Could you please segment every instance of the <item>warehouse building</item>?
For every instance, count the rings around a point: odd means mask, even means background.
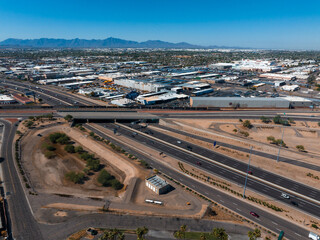
[[[269,98],[257,97],[253,98],[233,97],[190,97],[190,105],[191,107],[226,108],[235,108],[233,109],[240,108],[280,108],[287,109],[295,107],[309,107],[313,105],[312,101],[304,98],[298,97],[285,97]]]
[[[171,186],[163,179],[156,175],[155,175],[151,177],[146,179],[146,186],[154,192],[160,195],[161,194],[163,194],[169,191]]]
[[[16,100],[13,98],[9,96],[0,94],[0,104],[11,104],[16,103]]]

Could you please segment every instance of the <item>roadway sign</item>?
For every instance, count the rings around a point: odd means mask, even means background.
[[[278,237],[278,240],[282,240],[284,236],[284,231],[281,231]]]

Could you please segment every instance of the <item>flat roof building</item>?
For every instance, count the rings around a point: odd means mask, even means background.
[[[153,176],[146,179],[146,186],[154,192],[160,195],[161,194],[163,194],[169,191],[170,189],[170,185],[163,179],[156,175]]]

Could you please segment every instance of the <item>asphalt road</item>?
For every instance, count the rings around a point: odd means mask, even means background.
[[[289,239],[307,239],[309,231],[294,224],[290,222],[276,216],[276,212],[273,214],[269,213],[271,211],[265,211],[255,207],[249,204],[244,201],[240,200],[210,187],[187,176],[169,168],[167,166],[144,155],[134,149],[134,146],[129,147],[121,142],[110,138],[110,137],[102,132],[97,130],[86,124],[86,126],[88,129],[120,146],[128,152],[149,163],[152,167],[157,169],[169,176],[171,176],[186,186],[196,190],[203,195],[211,199],[224,206],[229,208],[243,216],[277,233],[279,233],[282,229],[285,233],[285,237]],[[250,215],[250,210],[255,212],[261,217],[256,218]],[[140,142],[144,142],[146,143],[147,139],[140,139],[139,136],[135,136],[135,139]],[[132,135],[130,133],[129,137]],[[157,148],[156,146],[152,147]],[[154,144],[159,145],[161,144]]]
[[[47,87],[39,85],[35,85],[30,83],[25,83],[12,80],[3,80],[0,82],[0,86],[7,86],[8,89],[17,90],[21,92],[24,92],[26,88],[27,89],[35,92],[37,98],[41,98],[45,102],[53,106],[80,106],[93,105],[92,102],[84,100],[85,99],[79,98],[78,98],[70,94],[55,90],[50,89]]]
[[[3,159],[1,166],[4,179],[5,191],[6,199],[8,204],[9,210],[8,214],[9,216],[9,224],[8,228],[10,233],[12,230],[12,235],[14,239],[19,240],[25,240],[44,239],[41,233],[37,223],[33,217],[31,212],[23,189],[17,172],[14,163],[13,152],[11,151],[13,144],[13,139],[16,131],[16,127],[5,121],[0,119],[0,121],[5,127],[4,138],[3,144],[1,150],[1,156]]]
[[[239,146],[233,145],[227,143],[216,141],[213,139],[211,139],[203,137],[188,133],[188,132],[175,129],[171,127],[168,127],[160,125],[155,125],[159,128],[163,128],[161,129],[167,130],[190,137],[213,144],[215,141],[217,145],[226,147],[248,153],[250,153],[250,149],[248,148],[244,148]],[[288,158],[284,157],[283,158],[280,154],[279,161],[288,163],[294,165],[310,169],[318,171],[320,171],[320,166],[315,165],[303,162]],[[277,161],[277,156],[269,153],[265,152],[258,151],[253,149],[252,152],[253,155],[261,156],[273,160]]]
[[[274,110],[261,110],[251,111],[247,110],[229,111],[220,111],[212,112],[196,111],[192,112],[188,111],[184,112],[154,112],[153,114],[166,118],[180,118],[203,119],[258,119],[262,116],[273,118],[276,115],[280,115],[284,118],[291,118],[295,120],[306,121],[320,121],[320,117],[312,114],[320,113],[317,111],[306,110],[304,111],[298,111],[286,109],[278,109]],[[298,114],[294,114],[302,112],[306,114],[306,113],[311,116],[305,116]],[[286,113],[286,115],[283,114]]]
[[[211,162],[204,160],[201,158],[167,145],[144,136],[140,134],[134,136],[131,131],[120,127],[116,129],[118,133],[123,134],[129,137],[133,137],[138,141],[142,142],[147,145],[176,158],[205,170],[235,183],[243,187],[246,178],[244,176],[219,166]],[[248,177],[247,187],[255,191],[273,198],[286,204],[319,218],[320,216],[320,206],[297,197],[293,196],[289,199],[283,199],[281,196],[282,191],[270,186],[249,178]],[[187,145],[192,147],[192,151],[206,157],[220,162],[246,172],[247,168],[247,165],[241,162],[195,145],[183,142],[178,144],[179,139],[157,132],[153,130],[143,129],[143,131],[148,131],[152,136],[187,149]],[[296,182],[257,168],[252,167],[250,169],[255,176],[262,178],[270,182],[318,200],[320,196],[318,190],[309,187]],[[116,127],[114,124],[100,124],[112,130]],[[200,167],[197,163],[198,161],[201,166]]]

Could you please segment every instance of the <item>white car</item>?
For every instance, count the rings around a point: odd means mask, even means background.
[[[290,196],[288,194],[284,193],[282,193],[281,196],[282,197],[286,199],[290,199]]]

